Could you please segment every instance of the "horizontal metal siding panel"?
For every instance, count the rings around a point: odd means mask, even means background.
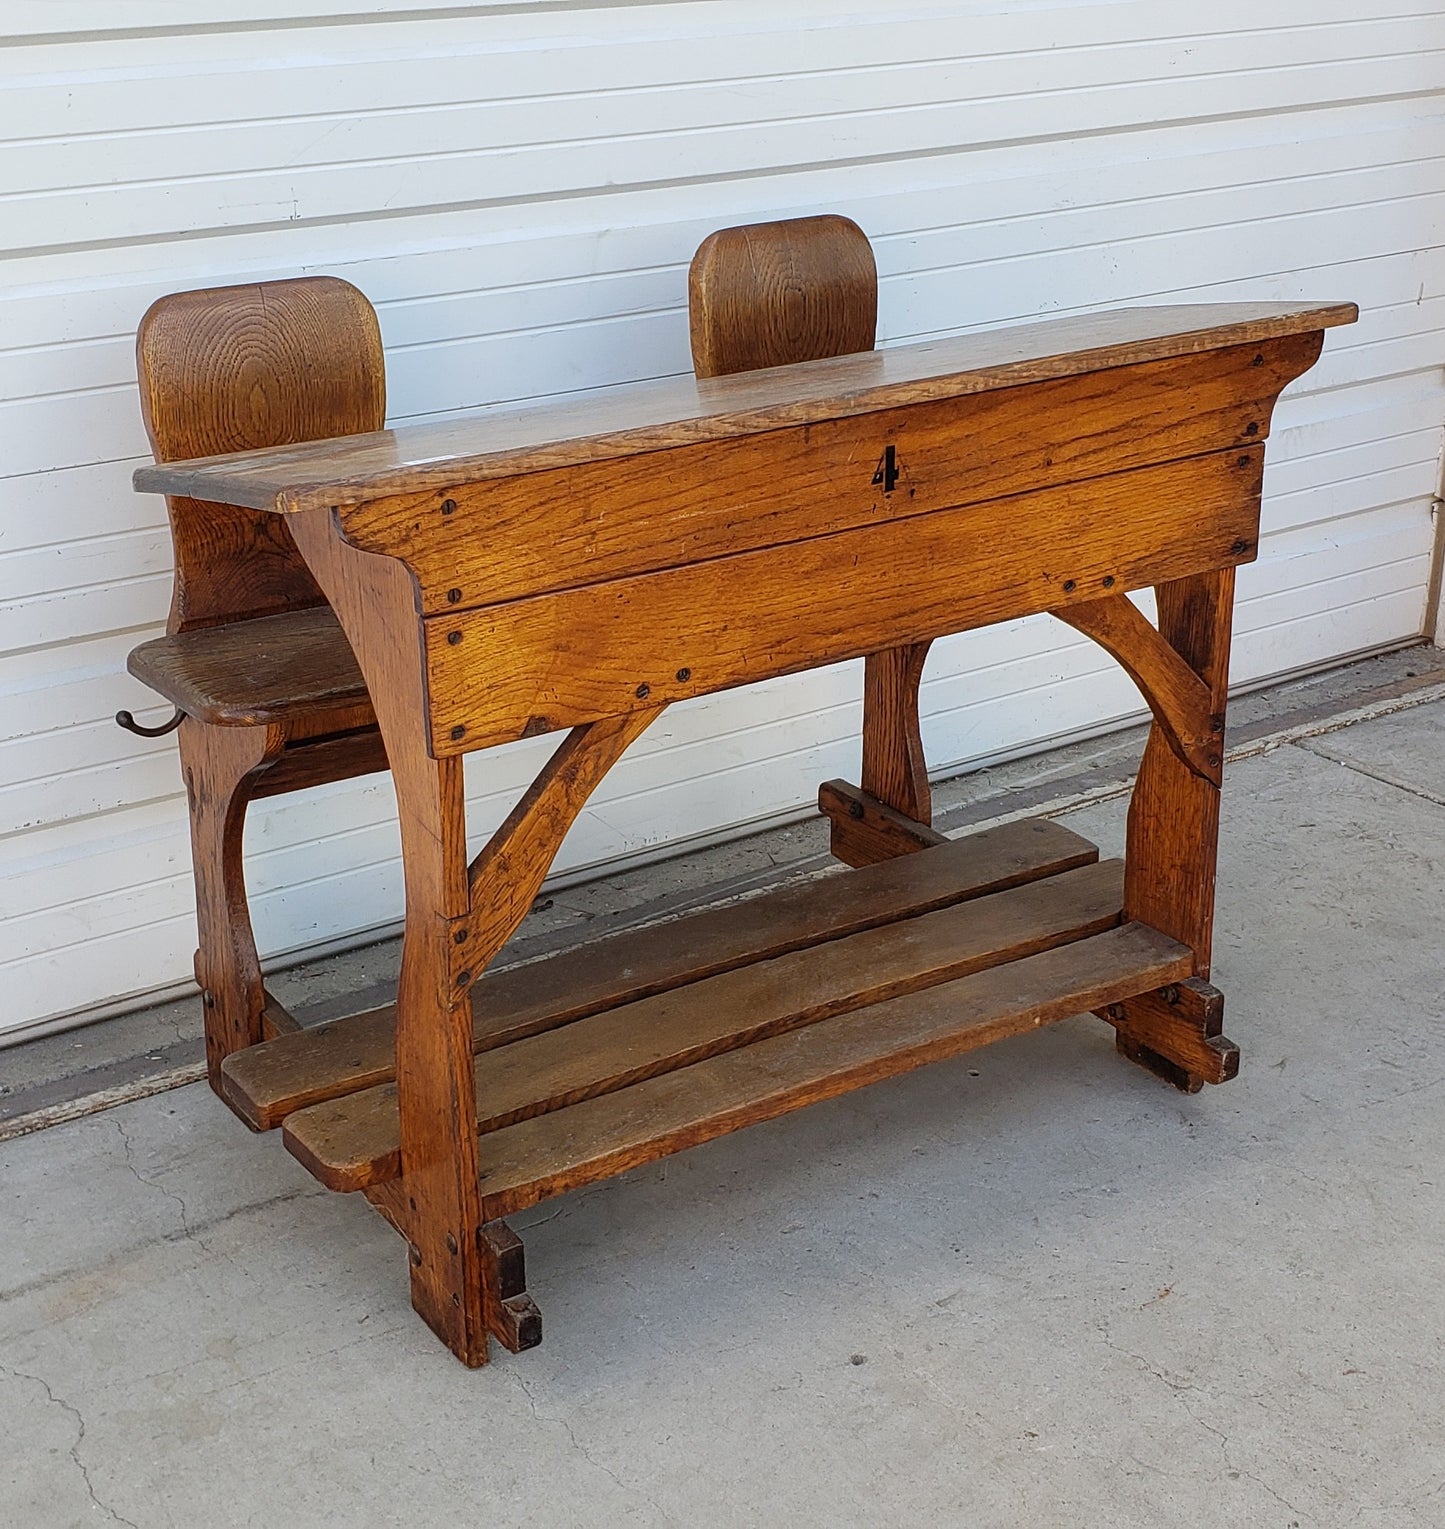
[[[0,270],[0,825],[0,968],[10,980],[10,1024],[145,990],[185,973],[193,938],[184,816],[172,743],[129,738],[108,720],[117,705],[165,711],[121,671],[126,650],[163,617],[170,575],[162,505],[128,493],[129,469],[146,454],[134,402],[133,327],[154,296],[184,286],[329,270],[352,278],[379,304],[397,419],[685,370],[685,266],[699,238],[721,224],[828,208],[851,212],[874,237],[882,279],[880,327],[886,342],[1137,301],[1349,297],[1365,310],[1280,406],[1273,438],[1261,559],[1241,575],[1235,679],[1248,680],[1400,639],[1423,621],[1444,397],[1445,269],[1440,253],[1445,187],[1444,5],[1390,0],[1368,19],[1351,0],[1224,0],[1203,15],[1193,0],[892,7],[861,18],[829,0],[562,8],[399,6],[364,17],[342,7],[206,2],[178,30],[147,30],[171,8],[129,4],[123,29],[97,0],[9,6],[0,33],[35,39],[0,52],[12,86],[0,94],[0,215],[12,247]],[[561,873],[795,811],[823,776],[856,770],[859,674],[856,663],[676,708],[626,758],[565,845]],[[1134,688],[1091,644],[1038,619],[937,644],[924,685],[925,740],[936,767],[982,760],[1139,714]],[[272,953],[390,925],[401,907],[391,789],[383,776],[257,805],[249,833],[258,933]],[[473,833],[495,826],[547,753],[545,740],[504,751],[469,770]]]

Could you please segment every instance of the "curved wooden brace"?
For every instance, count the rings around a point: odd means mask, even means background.
[[[519,802],[467,869],[471,911],[454,927],[453,940],[465,951],[465,970],[457,976],[457,987],[464,992],[476,981],[528,912],[565,836],[595,788],[630,745],[665,708],[658,706],[574,727]]]
[[[1139,687],[1172,751],[1192,772],[1219,787],[1222,777],[1224,720],[1213,711],[1210,688],[1125,595],[1119,594],[1052,611],[1054,616],[1094,640],[1117,660]]]

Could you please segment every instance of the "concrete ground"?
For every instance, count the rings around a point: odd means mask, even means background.
[[[400,1242],[360,1199],[327,1194],[269,1137],[250,1136],[200,1084],[160,1093],[0,1144],[0,1526],[740,1525],[1195,1526],[1445,1526],[1445,699],[1241,758],[1226,777],[1215,976],[1245,1062],[1236,1082],[1183,1097],[1116,1056],[1107,1026],[1082,1017],[752,1129],[516,1216],[547,1334],[542,1348],[465,1372],[410,1312]],[[1124,801],[1118,796],[1061,813],[1061,820],[1118,852]],[[1039,760],[1008,806],[1063,779],[1080,799],[1109,743],[1070,776]],[[1002,797],[941,792],[954,827],[999,813]],[[791,830],[798,861],[817,843]]]

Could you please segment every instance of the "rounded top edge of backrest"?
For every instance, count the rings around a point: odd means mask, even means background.
[[[827,213],[727,227],[710,233],[697,248],[689,268],[689,319],[694,368],[700,378],[870,350],[876,342],[877,268],[871,245],[860,225],[843,214]]]
[[[385,370],[379,325],[371,303],[355,285],[336,276],[318,275],[184,290],[159,297],[148,307],[137,329],[136,351],[141,413],[157,461],[168,461],[378,430],[385,420]]]

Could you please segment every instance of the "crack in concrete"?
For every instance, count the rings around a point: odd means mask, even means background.
[[[237,1207],[214,1218],[189,1228],[188,1232],[176,1231],[168,1232],[155,1239],[149,1239],[140,1249],[132,1248],[119,1252],[92,1267],[64,1270],[40,1276],[15,1286],[0,1290],[0,1301],[8,1303],[56,1285],[65,1280],[102,1274],[126,1262],[157,1243],[170,1243],[197,1239],[200,1232],[210,1232],[232,1220],[296,1200],[326,1197],[332,1192],[320,1187],[313,1189],[302,1187],[250,1204]],[[8,1333],[7,1337],[24,1336],[23,1332]]]
[[[1384,771],[1371,768],[1361,763],[1314,744],[1309,740],[1296,740],[1293,746],[1316,757],[1415,797],[1437,807],[1445,807],[1445,798]]]
[[[1240,1466],[1232,1457],[1229,1435],[1203,1418],[1188,1401],[1189,1393],[1198,1393],[1200,1389],[1191,1382],[1175,1378],[1156,1366],[1143,1356],[1114,1342],[1105,1326],[1100,1324],[1096,1330],[1107,1348],[1133,1362],[1148,1374],[1166,1385],[1175,1399],[1193,1422],[1218,1440],[1226,1468],[1233,1476],[1249,1481],[1263,1490],[1289,1511],[1301,1518],[1317,1522],[1313,1515],[1291,1502],[1262,1478]],[[1297,1521],[1290,1529],[1298,1529]]]
[[[551,1417],[543,1415],[526,1379],[519,1373],[513,1370],[512,1377],[525,1397],[535,1421],[543,1425],[549,1425],[561,1428],[572,1446],[587,1463],[604,1474],[625,1493],[638,1496],[656,1511],[665,1524],[674,1522],[654,1499],[628,1485],[608,1466],[596,1458],[582,1442],[570,1422],[562,1415]]]
[[[77,1436],[66,1453],[79,1472],[91,1502],[114,1522],[132,1529],[140,1529],[137,1524],[100,1499],[95,1490],[88,1468],[80,1456],[80,1449],[87,1435],[87,1426],[81,1411],[67,1400],[57,1395],[49,1383],[41,1376],[6,1365],[0,1365],[0,1373],[38,1385],[43,1390],[48,1401],[73,1419],[77,1428]]]
[[[135,1165],[132,1143],[119,1114],[110,1116],[123,1143],[125,1165],[140,1184],[163,1194],[177,1206],[181,1224],[181,1236],[186,1240],[193,1241],[208,1255],[211,1249],[206,1243],[190,1226],[187,1208],[183,1198],[160,1182],[144,1176]]]

